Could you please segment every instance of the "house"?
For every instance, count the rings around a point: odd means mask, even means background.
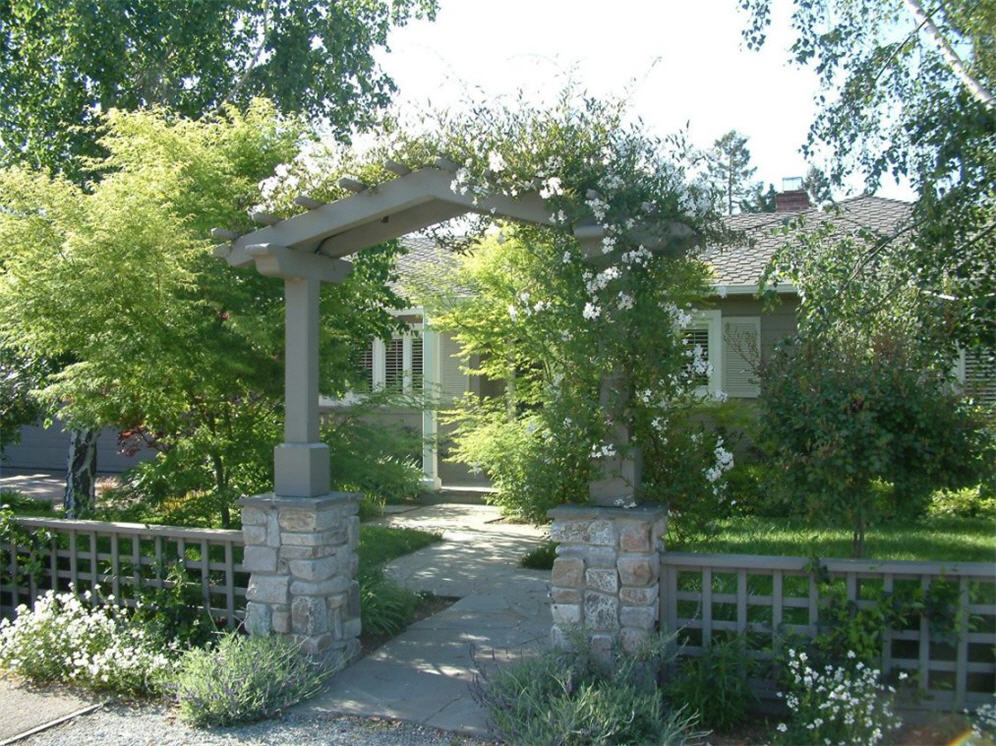
[[[712,267],[714,277],[709,307],[696,311],[685,330],[690,343],[700,346],[713,367],[703,386],[703,393],[723,391],[730,398],[757,398],[761,389],[752,371],[780,340],[795,332],[798,295],[790,284],[776,288],[782,302],[774,309],[765,309],[756,295],[760,276],[776,248],[786,238],[774,231],[790,219],[801,216],[810,224],[832,219],[837,226],[863,228],[889,234],[911,217],[911,204],[867,195],[841,201],[839,214],[830,215],[811,206],[804,190],[777,194],[775,212],[743,214],[729,218],[730,226],[750,237],[744,245],[705,250],[704,258]],[[458,344],[450,336],[431,329],[431,309],[416,307],[396,312],[411,332],[374,342],[362,360],[368,389],[392,388],[418,394],[417,387],[439,392],[443,404],[468,392],[484,396],[498,392],[501,384],[465,374]],[[447,461],[448,431],[435,411],[424,411],[419,406],[381,410],[376,417],[387,425],[408,428],[423,434],[423,480],[426,488],[487,485],[487,479],[464,465]],[[66,435],[57,424],[50,430],[32,426],[23,430],[21,443],[8,447],[5,468],[60,469],[65,467]],[[398,272],[402,279],[418,273],[436,275],[456,261],[452,253],[415,234],[406,239],[410,251],[399,260]],[[991,360],[964,359],[964,355],[955,368],[963,384],[989,403],[996,403],[996,372]],[[116,453],[114,435],[110,430],[102,436],[98,462],[102,471],[121,471],[135,461]],[[326,413],[350,402],[321,400]]]
[[[781,302],[775,308],[766,308],[757,296],[759,279],[776,249],[787,238],[776,230],[793,218],[802,217],[809,226],[829,220],[844,231],[852,227],[889,235],[911,219],[912,204],[873,196],[860,196],[838,202],[839,211],[831,214],[811,206],[804,190],[778,193],[775,212],[742,214],[729,218],[730,227],[745,234],[749,240],[741,245],[706,250],[702,258],[714,269],[710,307],[697,310],[685,330],[690,344],[700,345],[712,368],[703,386],[703,393],[723,393],[729,398],[752,399],[760,395],[760,384],[753,372],[779,341],[795,333],[798,296],[793,285],[779,285],[776,290]],[[445,402],[470,391],[480,396],[498,392],[498,384],[464,374],[459,345],[448,335],[431,329],[431,309],[409,308],[400,314],[413,331],[386,342],[375,342],[366,359],[367,384],[374,389],[396,386],[409,391],[421,373],[426,389],[440,391]],[[424,485],[431,488],[488,484],[485,476],[473,473],[463,464],[447,462],[447,431],[434,411],[398,410],[384,413],[385,419],[416,429],[420,426],[426,442],[423,454]],[[434,275],[455,261],[453,255],[424,239],[409,237],[409,253],[398,263],[401,277],[417,273]],[[991,404],[996,403],[996,369],[991,360],[966,359],[963,354],[955,370],[959,379],[973,394]]]

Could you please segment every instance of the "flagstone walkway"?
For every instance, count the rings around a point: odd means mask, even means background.
[[[412,590],[459,598],[452,606],[409,627],[406,631],[334,677],[324,692],[295,708],[297,713],[329,714],[335,713],[396,718],[458,732],[481,735],[487,733],[485,715],[471,697],[469,685],[474,681],[474,659],[506,661],[545,647],[549,638],[550,616],[547,593],[549,572],[523,569],[517,565],[522,556],[544,540],[545,532],[532,526],[503,522],[497,509],[491,506],[446,504],[422,507],[391,515],[380,521],[387,525],[441,532],[445,540],[391,562],[386,573]]]

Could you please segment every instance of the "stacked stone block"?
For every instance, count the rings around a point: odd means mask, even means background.
[[[351,493],[330,493],[317,498],[288,498],[268,494],[241,499],[245,546],[243,566],[251,575],[247,591],[246,630],[253,635],[287,634],[297,639],[307,654],[338,656],[346,664],[359,653],[360,609],[358,584],[354,580],[358,564],[357,550],[359,534],[358,495]]]
[[[627,508],[576,506],[562,506],[549,511],[552,519],[551,539],[559,544],[553,567],[551,585],[552,643],[561,647],[569,645],[568,633],[571,628],[581,627],[590,641],[594,654],[607,660],[617,639],[625,651],[632,652],[659,628],[659,542],[666,530],[667,507],[659,506]]]

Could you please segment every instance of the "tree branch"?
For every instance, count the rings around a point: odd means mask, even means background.
[[[938,46],[943,56],[955,74],[978,101],[987,107],[992,107],[994,103],[994,95],[981,84],[969,71],[964,63],[954,50],[952,46],[929,17],[918,0],[904,0],[916,19]]]

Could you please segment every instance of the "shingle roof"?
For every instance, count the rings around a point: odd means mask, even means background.
[[[796,211],[742,214],[728,218],[729,227],[746,235],[748,243],[704,250],[703,258],[714,268],[714,284],[729,286],[756,285],[765,267],[776,249],[789,238],[777,230],[790,220],[802,217],[807,225],[818,225],[830,220],[844,230],[859,228],[884,233],[893,232],[910,219],[912,205],[906,202],[871,196],[860,196],[840,201],[835,209],[828,212],[818,208]],[[398,274],[403,283],[405,278],[417,275],[429,278],[446,274],[440,270],[453,267],[457,259],[455,254],[426,237],[412,234],[402,239],[409,252],[398,259]]]
[[[807,225],[819,225],[829,220],[844,230],[864,229],[882,233],[892,233],[909,221],[912,207],[909,203],[872,196],[862,196],[840,201],[836,210],[826,211],[816,208],[787,212],[741,214],[728,219],[729,228],[746,233],[749,243],[705,250],[703,257],[714,268],[714,283],[718,285],[755,285],[776,249],[790,238],[777,230],[789,221],[801,217]]]

